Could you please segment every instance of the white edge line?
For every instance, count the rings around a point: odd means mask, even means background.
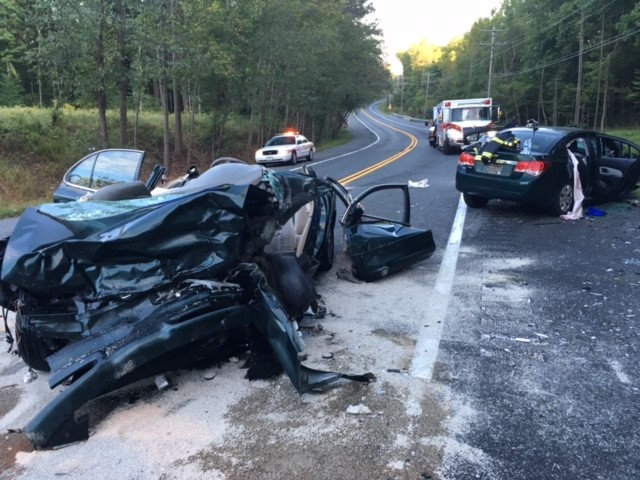
[[[441,339],[453,285],[466,214],[466,206],[461,195],[444,255],[434,286],[425,299],[426,316],[420,319],[420,329],[417,340],[411,370],[411,376],[431,381]]]

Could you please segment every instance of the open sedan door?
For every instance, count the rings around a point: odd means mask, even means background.
[[[596,180],[592,182],[593,194],[597,198],[616,201],[624,201],[640,180],[640,146],[620,138],[602,134],[597,134],[595,139],[592,143],[592,148],[595,152],[597,160],[595,171]]]
[[[430,257],[436,249],[431,230],[426,230],[412,227],[410,221],[410,203],[409,188],[407,184],[388,184],[371,187],[353,198],[341,184],[331,178],[327,178],[333,185],[337,195],[345,205],[346,209],[340,221],[343,229],[344,250],[351,259],[353,273],[356,278],[366,281],[373,281]],[[367,210],[363,207],[367,199]]]

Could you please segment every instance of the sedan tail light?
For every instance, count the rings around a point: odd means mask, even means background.
[[[514,172],[519,172],[534,176],[539,176],[551,166],[551,163],[549,162],[535,160],[533,161],[522,161],[517,163],[514,169]]]
[[[459,158],[459,165],[464,166],[468,166],[473,167],[475,164],[475,156],[467,152],[462,152]]]

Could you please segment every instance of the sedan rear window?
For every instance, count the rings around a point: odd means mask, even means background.
[[[561,137],[556,134],[550,134],[546,132],[535,131],[532,129],[514,130],[515,135],[520,141],[520,145],[524,146],[526,141],[530,140],[531,142],[530,150],[532,154],[548,154]]]

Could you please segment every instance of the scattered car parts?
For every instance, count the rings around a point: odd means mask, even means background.
[[[347,253],[352,260],[353,274],[360,280],[372,281],[431,256],[435,249],[431,231],[410,227],[408,189],[406,185],[381,185],[354,198],[335,180],[318,178],[310,167],[299,173],[272,170],[226,158],[201,174],[194,172],[170,188],[147,189],[139,182],[114,184],[92,194],[94,199],[42,205],[24,212],[11,236],[0,242],[1,261],[0,305],[15,312],[17,349],[24,362],[34,369],[48,371],[51,388],[66,382],[66,388],[29,422],[24,432],[37,448],[47,448],[88,438],[88,419],[75,413],[86,401],[141,379],[190,364],[221,350],[238,331],[250,339],[261,339],[300,394],[343,378],[367,383],[374,378],[368,373],[355,375],[310,369],[300,362],[302,347],[294,322],[318,304],[312,276],[333,267],[336,198],[345,203],[345,212],[340,220]],[[403,219],[398,223],[364,211],[363,198],[381,189],[398,190],[405,200]],[[142,162],[144,155],[127,157],[133,163]],[[128,165],[129,171],[139,171],[140,164]]]

